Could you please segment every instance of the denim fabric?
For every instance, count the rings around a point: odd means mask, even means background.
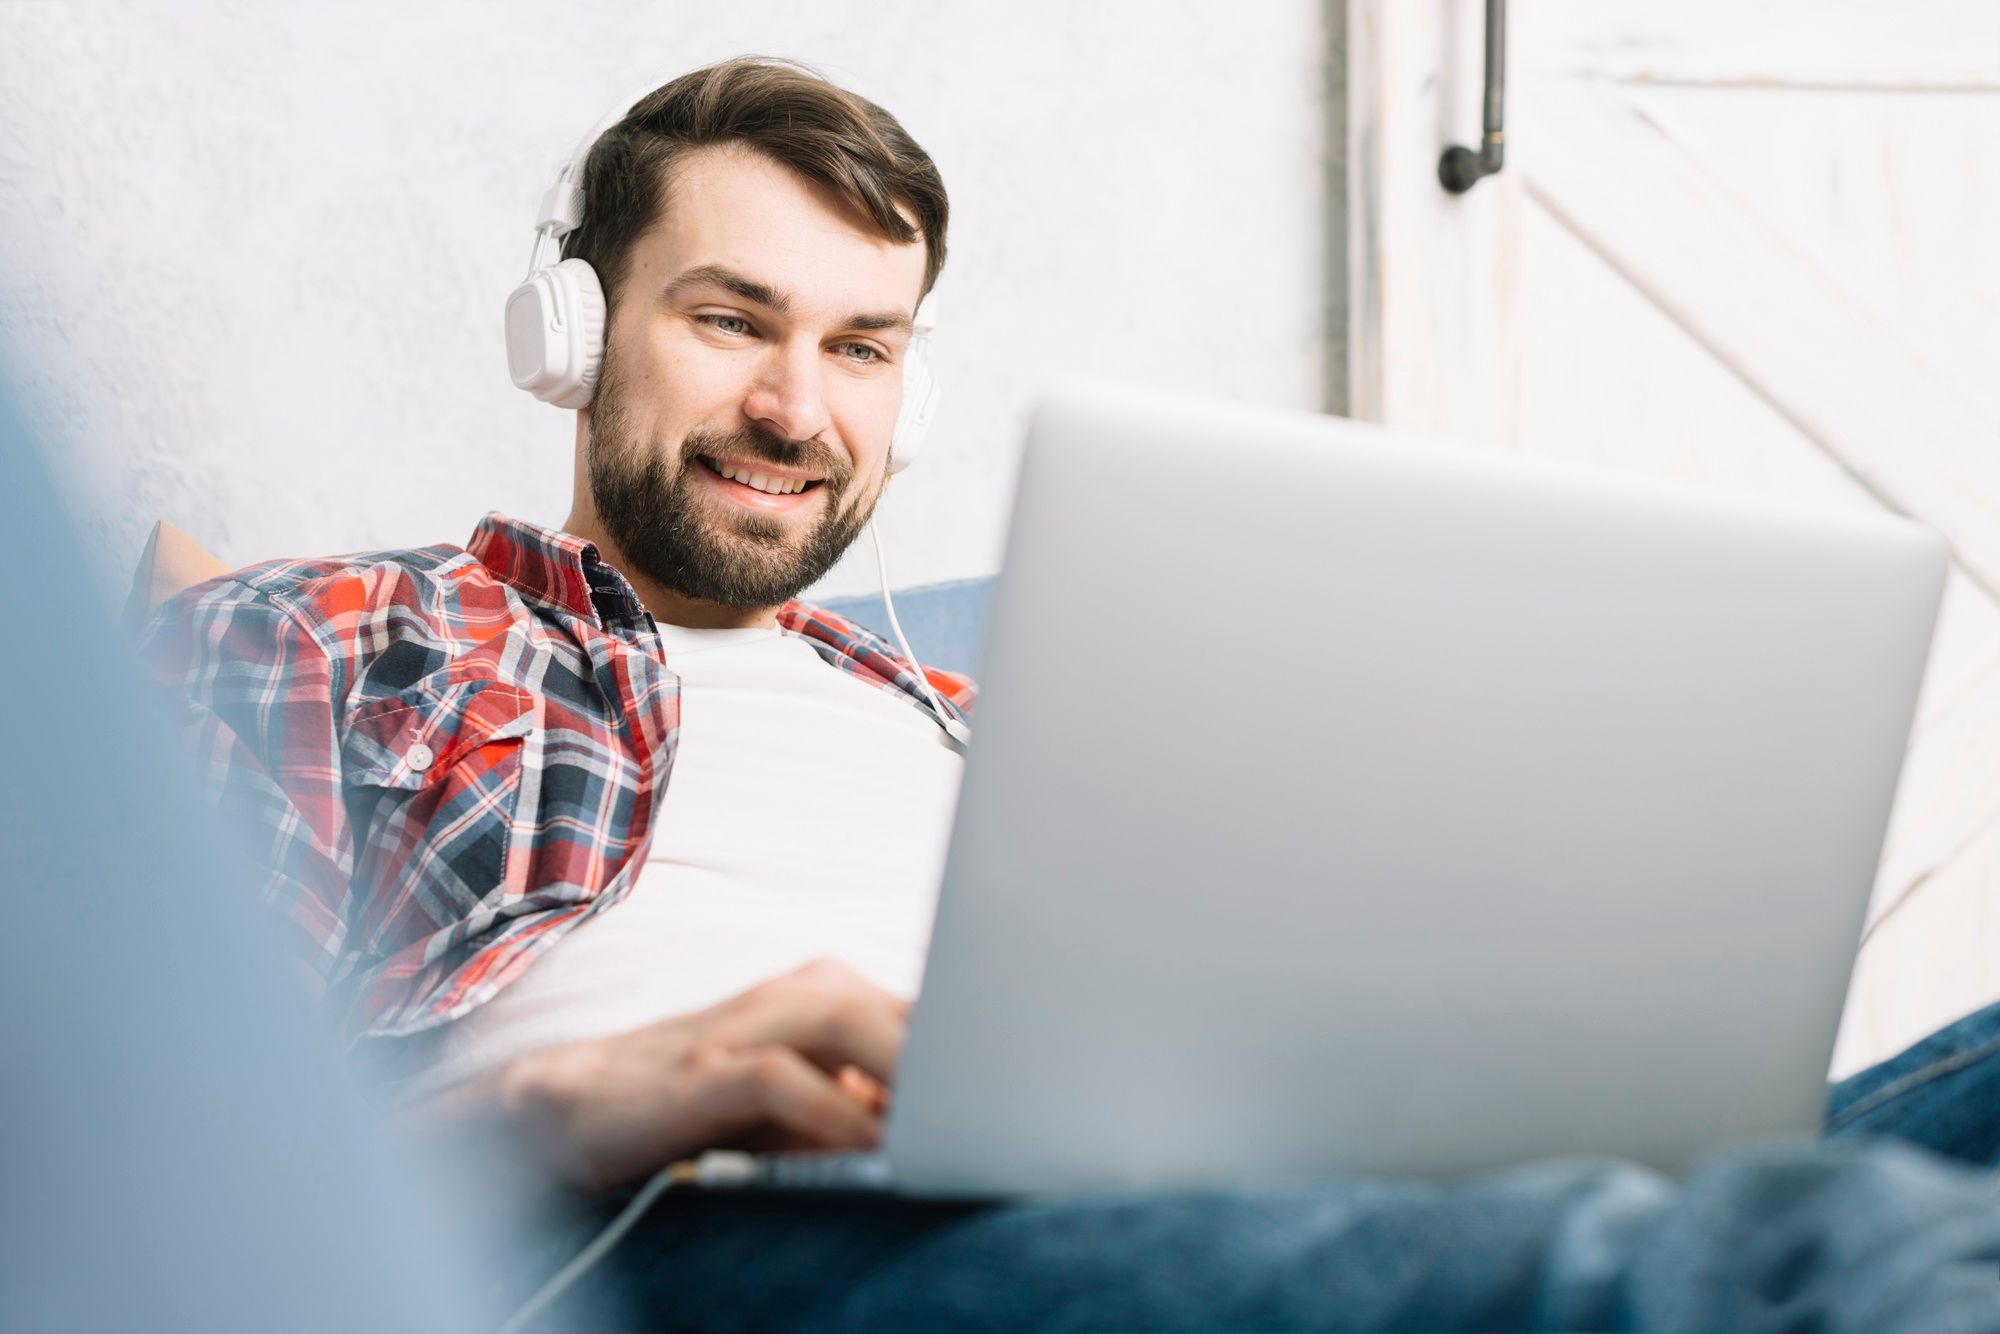
[[[1992,1168],[2000,1168],[2000,1003],[1958,1021],[1893,1058],[1835,1085],[1830,1100],[1826,1130],[1830,1139],[1885,1134],[1923,1146],[1941,1154]]]
[[[1162,1193],[987,1206],[918,1203],[881,1195],[762,1192],[667,1194],[565,1308],[591,1328],[1010,1329],[1559,1329],[2000,1331],[2000,1178],[1977,1167],[1895,1141],[1898,1135],[1987,1164],[2000,1137],[2000,1006],[1994,1006],[1835,1089],[1830,1142],[1746,1148],[1711,1159],[1677,1181],[1626,1163],[1558,1161],[1445,1185],[1349,1177],[1254,1190]],[[608,1213],[585,1219],[550,1268],[606,1220]]]

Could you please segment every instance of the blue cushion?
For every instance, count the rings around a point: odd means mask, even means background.
[[[994,580],[988,577],[944,582],[895,591],[896,614],[909,639],[911,649],[923,664],[977,677]],[[895,644],[879,594],[824,600],[817,604],[859,624]]]

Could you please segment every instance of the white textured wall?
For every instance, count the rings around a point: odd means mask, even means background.
[[[169,5],[0,3],[0,297],[7,364],[81,492],[100,574],[123,577],[153,516],[168,516],[233,563],[283,555],[462,539],[489,507],[555,523],[568,511],[572,417],[521,395],[507,383],[497,314],[526,262],[534,207],[555,163],[621,93],[742,51],[800,57],[893,110],[938,159],[955,208],[939,358],[946,394],[927,462],[899,480],[883,513],[900,583],[988,572],[998,564],[1019,434],[1036,387],[1073,370],[1104,373],[1310,407],[1320,400],[1323,40],[1317,0],[1206,3],[825,4],[523,3],[319,7],[183,1]],[[827,579],[829,592],[867,589],[873,574],[850,561]]]

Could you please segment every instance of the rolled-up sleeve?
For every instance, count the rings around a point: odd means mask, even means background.
[[[197,780],[215,804],[239,817],[262,877],[262,897],[282,918],[284,944],[324,984],[335,981],[345,952],[353,850],[343,794],[335,702],[341,694],[340,668],[302,615],[275,596],[232,577],[199,584],[162,604],[140,633],[140,654],[148,673],[166,688],[193,752]]]

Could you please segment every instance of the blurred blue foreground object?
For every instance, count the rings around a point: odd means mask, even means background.
[[[0,773],[0,855],[7,912],[0,961],[0,1328],[9,1331],[448,1331],[472,1327],[467,1285],[448,1257],[456,1230],[433,1212],[440,1196],[377,1141],[281,961],[249,867],[191,791],[189,760],[173,742],[106,607],[94,599],[74,531],[7,387],[0,385],[0,613],[8,638],[0,669],[9,732]]]

